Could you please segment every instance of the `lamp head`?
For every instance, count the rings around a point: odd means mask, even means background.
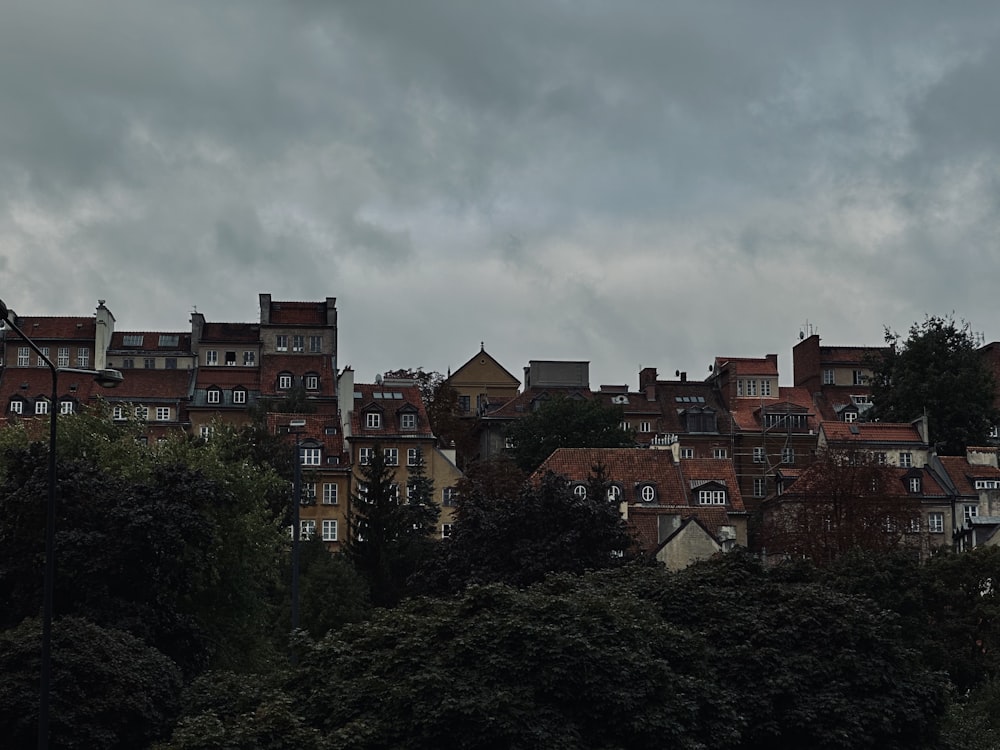
[[[112,388],[116,387],[123,382],[124,378],[123,374],[119,371],[114,369],[103,369],[98,371],[94,378],[95,382],[102,387],[107,388]]]

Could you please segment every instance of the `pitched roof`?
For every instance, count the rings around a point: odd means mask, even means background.
[[[568,387],[564,388],[558,387],[545,387],[528,389],[483,415],[485,418],[504,419],[515,419],[523,417],[532,412],[532,404],[537,400],[544,400],[560,396],[571,398],[578,395],[587,400],[593,399],[594,395],[590,388]]]
[[[858,365],[863,365],[867,356],[887,351],[888,347],[862,346],[819,346],[821,365],[839,365],[843,366]]]
[[[315,354],[285,353],[283,354],[269,354],[262,357],[260,372],[260,388],[262,393],[280,397],[285,395],[285,391],[277,389],[279,374],[290,373],[298,380],[307,373],[313,373],[319,376],[319,391],[309,391],[309,395],[331,398],[336,396],[336,373],[333,368],[332,358],[328,355]]]
[[[127,369],[122,371],[124,379],[117,387],[108,390],[103,394],[108,401],[120,401],[139,398],[148,399],[187,399],[190,393],[191,384],[195,371],[184,370],[148,369]]]
[[[808,413],[807,426],[798,431],[818,430],[820,420],[814,414],[812,397],[806,388],[783,386],[778,389],[777,397],[764,400],[752,398],[734,399],[732,411],[733,418],[741,431],[760,431],[763,423],[762,412],[777,413]]]
[[[857,422],[850,423],[831,421],[823,421],[820,427],[826,437],[828,443],[871,443],[924,445],[918,427],[911,423]]]
[[[937,456],[951,481],[960,495],[969,496],[976,496],[978,492],[974,484],[974,479],[981,479],[1000,480],[1000,469],[989,465],[971,464],[965,456]]]
[[[513,375],[491,355],[482,347],[481,350],[470,358],[463,364],[451,373],[448,379],[449,381],[454,378],[465,369],[475,364],[483,364],[480,360],[485,360],[493,365],[509,378],[511,386],[516,388],[520,386],[521,381]]]
[[[353,408],[351,415],[351,434],[353,438],[367,439],[372,441],[422,438],[423,439],[434,438],[419,389],[415,386],[396,387],[379,384],[364,384],[354,383]],[[416,428],[411,430],[402,430],[399,416],[403,412],[415,413],[417,418]],[[378,428],[367,427],[366,414],[371,410],[378,410],[384,415]]]
[[[6,368],[0,372],[0,410],[5,410],[10,399],[15,396],[32,399],[39,397],[51,398],[52,382],[51,371],[47,368]],[[57,393],[59,398],[70,397],[85,403],[93,396],[113,392],[97,385],[92,376],[73,373],[61,373],[57,381]]]
[[[273,301],[270,304],[270,325],[282,325],[327,326],[327,302]]]
[[[260,337],[260,325],[255,323],[244,323],[206,322],[202,329],[200,339],[201,344],[222,343],[259,343]]]
[[[35,341],[61,339],[94,340],[96,332],[96,320],[92,317],[59,317],[17,316],[15,323],[28,336]],[[16,341],[21,339],[13,329],[8,329],[7,335],[11,341]]]
[[[776,354],[772,357],[757,358],[715,357],[714,372],[726,369],[737,375],[755,375],[778,376]]]
[[[300,441],[312,440],[322,444],[326,456],[337,456],[341,459],[335,464],[324,463],[321,468],[331,470],[350,471],[350,465],[345,448],[344,440],[340,424],[335,415],[303,414],[296,414],[269,412],[266,416],[268,432],[272,434],[285,434],[290,443],[294,443],[294,434],[288,434],[289,426],[292,421],[300,421],[305,422],[304,426],[292,428],[299,436]]]
[[[191,332],[151,332],[115,331],[112,335],[109,350],[120,350],[153,351],[158,350],[172,352],[191,352]],[[136,336],[139,343],[132,343]],[[128,336],[128,343],[125,342]]]
[[[214,386],[222,388],[230,388],[241,386],[251,390],[260,390],[260,371],[253,367],[201,367],[197,369],[196,387],[200,389]]]

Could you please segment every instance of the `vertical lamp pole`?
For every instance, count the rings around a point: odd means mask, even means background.
[[[295,436],[295,454],[293,500],[292,568],[291,595],[291,629],[293,635],[299,628],[299,584],[300,550],[300,515],[301,493],[301,459],[300,436],[307,420],[299,419],[289,421],[289,432]],[[297,659],[295,650],[293,646],[290,655],[290,662],[294,665]]]
[[[57,367],[34,341],[27,336],[10,317],[9,310],[4,302],[0,299],[0,316],[6,325],[19,335],[51,372],[51,399],[49,405],[49,443],[47,481],[48,487],[45,538],[45,560],[43,590],[40,694],[37,744],[40,750],[48,749],[49,731],[49,715],[51,676],[51,635],[53,614],[54,582],[56,572],[54,551],[55,541],[56,494],[56,456],[58,389],[58,376],[60,372],[92,375],[97,383],[104,387],[116,387],[124,378],[119,371],[107,369],[95,370]]]

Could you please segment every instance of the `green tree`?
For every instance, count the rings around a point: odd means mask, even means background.
[[[629,430],[622,429],[623,413],[621,407],[606,407],[597,400],[575,399],[559,395],[544,402],[537,410],[515,421],[509,426],[506,434],[513,442],[512,454],[518,466],[527,473],[534,472],[555,449],[563,447],[577,448],[596,447],[608,448],[635,446],[634,434]]]
[[[467,585],[500,582],[521,586],[538,582],[551,572],[579,573],[619,565],[632,542],[616,503],[608,502],[606,491],[589,491],[585,497],[572,492],[565,478],[549,472],[535,482],[516,482],[522,475],[512,465],[500,463],[473,471],[457,485],[458,497],[451,537],[441,542],[418,578],[423,590],[444,594],[459,591]]]
[[[314,638],[322,638],[328,631],[338,629],[347,623],[363,621],[368,615],[370,608],[368,600],[369,595],[367,582],[342,555],[332,555],[319,537],[302,543],[301,553],[300,604],[301,626]],[[283,632],[288,632],[289,622],[284,622]]]
[[[360,467],[356,480],[357,490],[352,496],[346,553],[357,569],[369,582],[372,604],[382,607],[393,607],[404,595],[407,581],[420,564],[429,549],[428,544],[436,528],[438,508],[431,498],[419,497],[409,500],[401,498],[394,467],[386,465],[382,448],[376,443],[371,461]],[[418,486],[423,487],[421,480],[415,477]]]
[[[969,324],[956,322],[952,317],[929,316],[920,324],[913,324],[905,342],[899,334],[886,329],[885,338],[888,348],[869,362],[873,372],[871,383],[873,406],[872,417],[884,421],[908,422],[927,414],[930,437],[940,453],[946,455],[964,455],[966,446],[981,444],[987,439],[990,430],[1000,417],[994,406],[996,387],[991,371],[977,349],[976,340]]]
[[[50,739],[51,747],[88,749],[97,748],[129,750],[148,746],[150,742],[167,734],[180,707],[181,675],[178,666],[161,653],[130,634],[114,629],[103,628],[80,618],[63,618],[53,622]],[[28,619],[15,628],[0,632],[0,731],[5,748],[33,747],[37,734],[41,625],[36,619]]]

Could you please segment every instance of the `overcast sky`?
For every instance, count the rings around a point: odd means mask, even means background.
[[[279,2],[275,0],[6,0],[0,20],[0,297],[21,314],[88,315],[105,298],[123,330],[185,330],[194,306],[212,321],[257,321],[259,291],[290,301],[338,297],[341,365],[353,365],[361,382],[396,367],[458,368],[481,344],[519,378],[528,359],[589,359],[592,383],[636,383],[640,366],[704,377],[714,357],[778,354],[783,384],[791,381],[791,348],[808,321],[827,345],[876,345],[885,325],[902,332],[926,314],[956,313],[989,341],[1000,337],[1000,2],[898,2],[539,0],[436,0]]]

